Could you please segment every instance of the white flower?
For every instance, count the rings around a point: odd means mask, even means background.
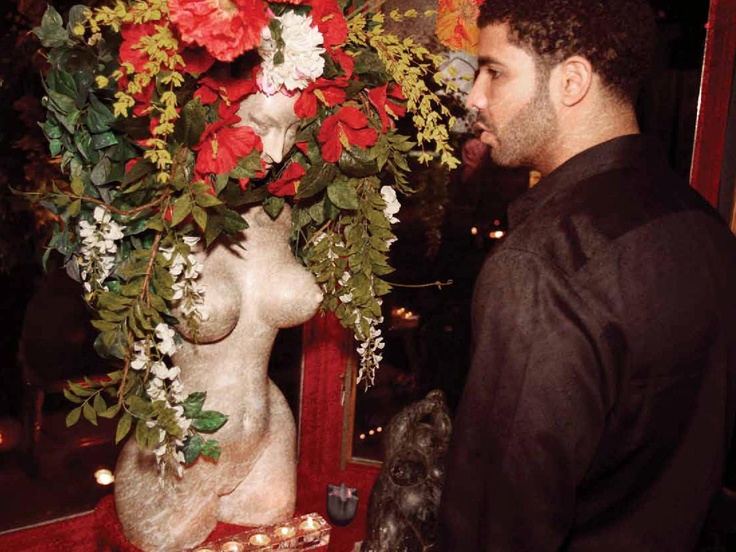
[[[101,206],[97,206],[93,213],[94,224],[84,220],[80,220],[77,227],[79,236],[81,240],[81,245],[78,251],[81,277],[84,281],[84,286],[87,291],[91,291],[93,286],[101,286],[107,277],[111,274],[114,267],[115,255],[117,251],[116,241],[124,237],[124,227],[113,221],[111,213]]]
[[[311,82],[321,76],[324,70],[324,58],[320,55],[326,51],[321,47],[324,38],[317,28],[312,26],[312,20],[310,16],[299,15],[293,12],[288,12],[276,19],[282,26],[281,34],[284,44],[281,53],[283,57],[283,62],[276,64],[274,60],[278,50],[269,28],[265,27],[262,32],[262,41],[259,52],[263,60],[260,73],[257,80],[260,88],[265,94],[272,95],[283,88],[289,91],[304,89]]]
[[[170,326],[162,322],[157,325],[155,329],[155,334],[158,340],[157,348],[163,355],[172,355],[176,350],[176,345],[174,340],[175,332]]]
[[[399,222],[399,219],[394,216],[399,212],[401,205],[397,198],[395,190],[390,186],[383,186],[380,191],[382,197],[387,204],[384,210],[384,214],[389,222],[393,224]]]
[[[149,352],[147,344],[143,341],[138,341],[134,343],[134,356],[131,362],[131,368],[138,371],[146,369],[150,362]]]

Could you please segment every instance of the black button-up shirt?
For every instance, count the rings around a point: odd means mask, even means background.
[[[453,552],[574,550],[579,551],[692,551],[714,494],[719,490],[733,421],[736,362],[736,239],[703,199],[667,167],[656,145],[640,135],[619,137],[578,154],[555,170],[513,203],[509,211],[510,233],[486,260],[476,283],[473,308],[474,346],[472,364],[455,421],[440,512],[440,549]]]

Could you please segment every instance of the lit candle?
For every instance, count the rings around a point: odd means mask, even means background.
[[[241,552],[245,549],[242,543],[234,541],[228,541],[222,545],[221,550],[223,552]]]
[[[196,549],[195,552],[215,552],[213,549],[209,548],[198,548],[200,549]]]
[[[296,530],[293,526],[282,526],[275,530],[276,535],[282,538],[287,538],[292,536],[295,534]]]
[[[249,543],[255,545],[266,545],[270,543],[270,538],[264,534],[259,533],[250,537]]]
[[[316,530],[319,526],[318,522],[311,517],[307,517],[298,527],[304,531],[312,531]]]

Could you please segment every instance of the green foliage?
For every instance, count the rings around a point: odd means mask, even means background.
[[[343,0],[350,35],[343,49],[355,59],[354,74],[343,90],[346,99],[335,106],[316,90],[317,114],[301,123],[297,138],[300,148],[293,148],[281,168],[262,180],[259,149],[243,156],[229,173],[201,175],[197,157],[219,116],[218,103],[205,105],[194,93],[200,84],[199,75],[186,73],[180,36],[168,23],[166,0],[137,0],[92,10],[80,5],[71,8],[67,24],[53,7],[49,7],[35,33],[45,50],[49,68],[44,80],[46,118],[41,125],[52,155],[69,178],[68,183],[44,187],[34,198],[59,219],[48,246],[62,253],[69,272],[85,285],[85,299],[92,310],[96,352],[122,365],[107,380],[70,383],[65,395],[74,406],[67,417],[68,426],[83,418],[96,425],[98,418],[117,418],[116,443],[133,433],[141,447],[151,450],[174,443],[188,465],[202,456],[215,461],[221,453],[216,439],[206,440],[201,434],[215,433],[228,421],[225,414],[204,408],[204,392],[164,400],[155,387],[163,380],[155,374],[174,370],[158,331],[182,324],[196,332],[200,320],[198,310],[177,308],[187,292],[180,259],[193,259],[193,237],[205,248],[248,228],[241,214],[244,206],[259,205],[274,219],[291,203],[294,255],[312,271],[325,294],[323,307],[336,313],[342,324],[364,343],[374,339],[381,319],[381,297],[390,291],[388,254],[393,235],[384,189],[410,194],[408,154],[418,146],[423,162],[433,157],[425,148],[430,142],[447,169],[457,165],[447,139],[451,117],[426,82],[441,61],[414,43],[383,32],[383,15],[366,16],[369,3]],[[319,134],[323,121],[338,114],[347,105],[367,120],[365,131],[378,137],[367,148],[349,144],[344,136],[340,139],[341,153],[336,163],[323,159]],[[155,23],[132,49],[148,61],[136,64],[120,58],[121,26]],[[299,163],[305,172],[286,196],[273,194],[271,185],[287,171],[290,163]],[[325,52],[325,79],[343,78],[343,69]],[[269,28],[282,63],[283,35],[281,23],[272,19]],[[416,129],[411,138],[395,128],[405,107]],[[307,14],[308,6],[270,4],[278,15],[286,10]],[[398,82],[404,88],[406,99],[393,93]],[[375,366],[365,368],[371,379]]]

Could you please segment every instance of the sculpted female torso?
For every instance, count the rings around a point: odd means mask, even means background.
[[[289,246],[290,210],[287,206],[275,221],[258,206],[242,213],[250,227],[234,240],[219,242],[205,252],[197,253],[204,266],[200,280],[205,287],[202,322],[196,334],[182,326],[178,328],[185,340],[172,359],[181,369],[181,380],[186,392],[207,391],[206,408],[229,414],[228,422],[214,435],[223,450],[217,463],[201,459],[186,470],[182,478],[169,474],[160,485],[154,454],[141,450],[132,438],[124,447],[117,464],[115,497],[117,512],[127,538],[145,551],[179,550],[200,544],[220,521],[241,525],[268,524],[293,515],[296,492],[296,431],[292,414],[281,392],[268,377],[268,361],[278,329],[301,324],[313,316],[321,300],[321,293],[311,274],[297,263]],[[264,166],[280,162],[293,143],[299,122],[292,108],[296,98],[278,94],[269,96],[259,93],[244,99],[239,112],[241,123],[252,127],[262,137]]]

